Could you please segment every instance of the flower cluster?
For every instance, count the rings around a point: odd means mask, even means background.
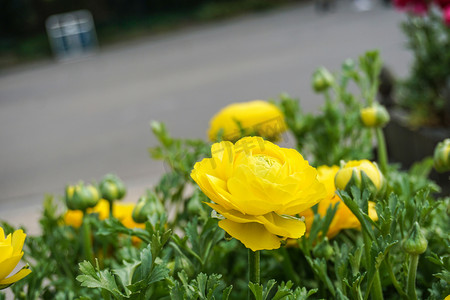
[[[135,204],[131,203],[117,203],[113,208],[113,216],[119,220],[125,227],[130,228],[145,228],[145,224],[140,224],[135,222],[132,217],[132,213],[135,206]],[[64,222],[65,224],[73,227],[78,228],[82,225],[83,217],[83,212],[80,210],[68,210],[64,216]],[[101,220],[106,220],[109,216],[109,204],[107,200],[101,199],[95,207],[87,209],[87,213],[98,214],[98,218]]]

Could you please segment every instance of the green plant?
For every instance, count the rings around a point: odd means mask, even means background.
[[[448,50],[450,47],[450,28],[436,11],[430,9],[426,16],[418,16],[410,15],[406,21],[402,23],[402,28],[408,39],[408,46],[413,55],[413,62],[411,68],[409,78],[400,81],[397,87],[396,95],[398,99],[398,104],[409,111],[410,115],[409,121],[412,126],[450,126],[450,54]]]

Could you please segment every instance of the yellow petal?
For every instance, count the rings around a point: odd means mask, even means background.
[[[303,236],[306,230],[305,223],[299,219],[281,216],[275,213],[270,213],[263,216],[258,216],[257,219],[261,221],[266,229],[271,233],[279,236],[297,239]]]
[[[23,251],[21,254],[13,256],[9,258],[8,258],[2,262],[1,261],[0,268],[0,280],[4,279],[5,277],[11,273],[19,262],[23,255]]]
[[[370,201],[368,203],[368,214],[370,218],[374,221],[376,221],[378,220],[378,216],[375,208],[376,204],[374,202]]]
[[[234,210],[227,210],[222,207],[219,205],[212,203],[205,203],[208,205],[220,214],[225,218],[237,223],[251,223],[249,222],[263,223],[262,221],[258,220],[257,216],[250,215],[246,215],[238,211]]]
[[[11,233],[10,235],[9,233],[3,241],[2,244],[7,245],[11,245],[12,237]]]
[[[302,190],[298,192],[298,198],[285,204],[283,208],[276,212],[281,215],[295,215],[313,206],[321,200],[325,198],[326,194],[326,191],[322,183],[315,181],[310,187],[306,187]]]
[[[12,256],[14,248],[10,245],[6,245],[6,244],[4,245],[0,245],[0,264],[8,258]]]
[[[12,255],[17,255],[21,253],[26,236],[22,229],[21,229],[14,231],[12,238],[12,246],[14,250]]]
[[[28,275],[32,272],[30,269],[22,269],[17,272],[17,273],[10,277],[2,280],[0,280],[0,285],[8,285],[16,282],[20,280]]]
[[[248,183],[244,180],[237,177],[234,177],[228,180],[227,185],[229,191],[235,198],[236,204],[241,208],[243,213],[254,215],[262,215],[273,211],[281,207],[280,203],[277,203],[276,199],[271,200],[257,197],[259,196],[248,192]]]
[[[64,218],[64,223],[69,226],[71,226],[75,228],[79,228],[81,226],[83,217],[83,212],[79,210],[69,210],[65,213]]]
[[[225,182],[218,178],[207,174],[199,174],[195,174],[193,178],[203,191],[209,199],[227,209],[233,209],[241,211],[241,210],[236,201],[234,201],[234,197],[229,193],[227,188]]]
[[[214,171],[217,175],[217,176],[223,180],[225,180],[231,176],[233,170],[234,154],[234,148],[232,143],[227,141],[222,142],[213,144],[211,148],[211,154],[214,161],[209,161],[211,167],[215,168]],[[213,172],[209,172],[205,171],[205,173],[210,174],[214,174]]]
[[[224,219],[219,222],[219,227],[220,227],[233,237],[242,242],[245,246],[253,251],[261,250],[265,250],[278,249],[280,246],[280,242],[282,239],[271,233],[267,231],[263,225],[256,223],[236,223],[232,221]]]
[[[0,227],[0,243],[4,241],[5,240],[5,236],[4,231],[2,227]]]

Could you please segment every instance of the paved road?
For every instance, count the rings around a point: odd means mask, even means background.
[[[162,163],[149,160],[147,148],[155,144],[149,128],[149,121],[154,119],[166,122],[174,136],[205,138],[210,117],[223,106],[231,102],[274,97],[283,91],[299,97],[306,111],[315,111],[323,101],[312,93],[310,86],[311,73],[321,64],[335,70],[346,57],[355,58],[366,50],[380,48],[384,61],[399,75],[406,74],[410,54],[404,49],[404,36],[397,25],[403,16],[394,11],[380,7],[367,12],[355,12],[348,0],[343,0],[333,13],[317,14],[311,3],[286,7],[276,11],[237,18],[205,26],[189,28],[163,36],[159,36],[105,49],[95,57],[74,63],[62,64],[46,62],[0,73],[0,218],[16,224],[35,224],[44,193],[61,194],[66,183],[98,179],[107,172],[117,172],[129,185],[131,191],[129,201],[133,200],[157,179],[163,170]]]

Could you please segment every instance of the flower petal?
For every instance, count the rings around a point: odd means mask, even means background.
[[[32,272],[30,269],[24,268],[20,270],[17,273],[10,277],[2,280],[0,280],[0,285],[8,285],[16,282],[22,279],[28,275]]]
[[[305,224],[302,220],[290,217],[284,217],[279,215],[275,213],[270,213],[263,216],[258,216],[257,219],[261,221],[266,229],[273,234],[284,237],[292,238],[296,239],[302,237],[304,234],[306,229]]]
[[[259,220],[257,216],[249,215],[242,214],[241,212],[234,210],[227,210],[222,207],[219,205],[212,203],[205,203],[208,205],[224,217],[234,222],[239,223],[247,223],[254,222],[263,224],[263,222]]]
[[[0,245],[0,264],[8,258],[12,256],[14,248],[10,245],[3,244],[5,245]]]
[[[19,262],[23,255],[23,251],[21,254],[13,256],[9,258],[8,258],[2,262],[1,261],[0,268],[0,280],[2,280],[13,271],[16,266]]]
[[[282,239],[271,233],[267,231],[263,225],[256,223],[237,223],[226,219],[219,222],[219,227],[220,227],[233,237],[242,242],[245,246],[253,251],[261,250],[265,250],[278,249],[280,246],[280,242]]]
[[[218,204],[222,206],[226,209],[230,209],[241,210],[235,201],[233,201],[234,198],[227,190],[226,184],[219,178],[212,176],[208,174],[203,174],[199,172],[192,172],[191,176],[196,182],[209,199]]]
[[[22,229],[19,229],[15,231],[12,236],[12,246],[14,250],[13,254],[11,255],[17,255],[21,253],[26,236]]]

